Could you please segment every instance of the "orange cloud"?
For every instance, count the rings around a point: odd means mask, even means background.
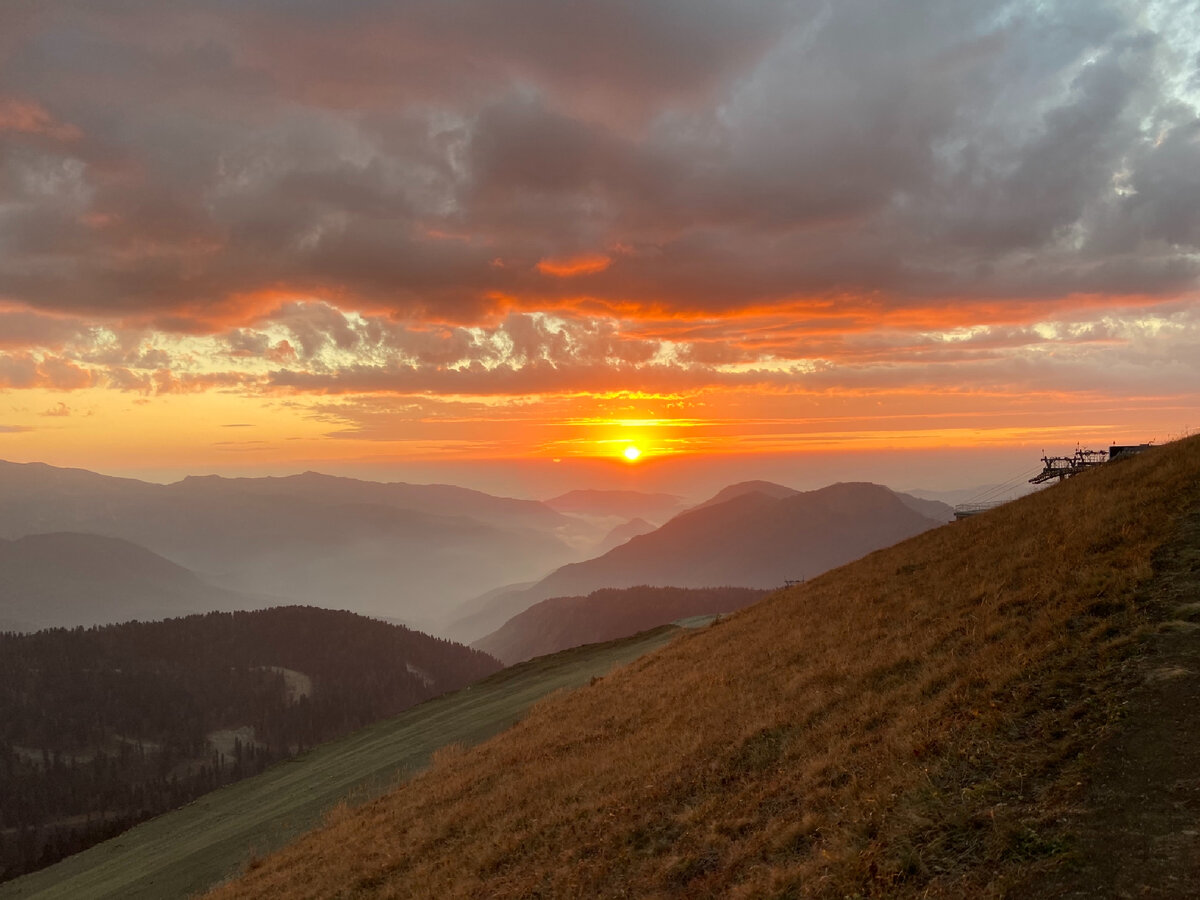
[[[76,140],[82,136],[80,130],[73,125],[57,122],[38,102],[10,99],[0,99],[0,131],[12,131],[20,133],[41,135],[64,141]]]
[[[561,278],[567,278],[598,273],[607,269],[611,264],[611,258],[603,254],[587,254],[578,256],[563,258],[545,258],[538,262],[536,266],[537,270],[543,274]]]
[[[19,389],[44,388],[52,390],[72,391],[91,387],[97,383],[92,371],[81,367],[69,359],[52,355],[39,356],[31,353],[0,354],[0,389]]]

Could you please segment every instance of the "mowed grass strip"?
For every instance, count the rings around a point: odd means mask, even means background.
[[[1065,805],[1077,801],[1091,751],[1119,719],[1121,681],[1154,624],[1139,598],[1153,571],[1152,558],[1184,512],[1200,502],[1200,439],[1192,438],[1112,464],[972,519],[939,528],[816,579],[682,638],[583,690],[542,702],[518,726],[471,750],[441,756],[427,772],[357,810],[347,810],[211,895],[216,898],[640,896],[735,897],[1004,896],[1061,861],[1066,839],[1058,828]]]
[[[537,701],[555,691],[577,687],[669,641],[680,630],[667,626],[631,638],[580,648],[511,667],[467,689],[428,702],[340,740],[325,744],[254,777],[208,794],[188,806],[159,817],[51,867],[0,886],[0,898],[171,898],[201,891],[319,823],[323,815],[343,801],[360,802],[429,764],[433,752],[448,745],[473,745],[511,726]]]

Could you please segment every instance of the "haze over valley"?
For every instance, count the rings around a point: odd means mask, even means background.
[[[275,478],[190,477],[166,486],[47,466],[0,463],[0,539],[0,577],[7,586],[0,600],[0,615],[11,628],[106,624],[130,619],[296,603],[346,609],[469,641],[481,637],[537,601],[613,587],[652,586],[767,588],[812,575],[951,518],[949,507],[869,485],[837,485],[808,494],[763,481],[733,485],[691,510],[680,497],[632,492],[585,491],[543,502],[499,497],[448,485],[383,484],[311,473]],[[656,529],[643,514],[663,521]]]
[[[288,478],[254,479],[189,478],[166,486],[106,477],[83,471],[0,463],[0,535],[13,538],[68,530],[121,538],[185,567],[215,587],[324,606],[331,605],[429,627],[445,620],[457,604],[498,585],[538,576],[581,554],[574,544],[596,538],[598,532],[537,502],[505,499],[446,485],[382,485],[309,473]],[[92,624],[96,619],[86,617],[76,624]]]

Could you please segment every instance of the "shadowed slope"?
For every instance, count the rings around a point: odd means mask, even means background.
[[[782,592],[720,623],[690,635],[573,696],[546,701],[515,729],[472,751],[443,759],[423,776],[267,860],[218,897],[479,896],[998,896],[1055,864],[1062,806],[1078,794],[1082,762],[1115,720],[1120,697],[1108,691],[1147,623],[1136,597],[1152,574],[1151,555],[1200,497],[1200,439],[1193,438],[1122,461],[962,523],[931,531],[808,583]]]
[[[472,646],[499,659],[507,665],[580,645],[617,639],[672,622],[693,617],[733,612],[761,599],[767,592],[748,588],[682,588],[641,586],[627,589],[603,589],[582,597],[561,597],[542,601],[509,620],[498,630],[475,642]]]

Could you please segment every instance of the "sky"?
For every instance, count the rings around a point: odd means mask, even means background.
[[[8,0],[0,5],[0,457],[164,480],[190,473],[278,474],[309,469],[397,480],[446,480],[532,496],[569,486],[699,486],[763,476],[801,487],[839,478],[891,479],[899,487],[951,488],[994,481],[1075,447],[1166,440],[1200,426],[1200,2],[893,0],[821,2],[682,0],[177,0]]]

